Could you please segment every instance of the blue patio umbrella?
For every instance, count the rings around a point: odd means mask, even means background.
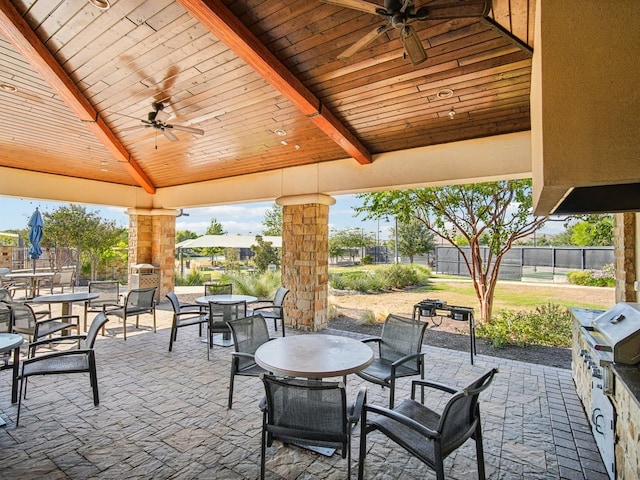
[[[28,225],[30,227],[29,238],[31,245],[28,251],[30,258],[33,259],[33,269],[35,274],[36,266],[36,260],[41,257],[42,251],[40,244],[43,234],[43,229],[44,223],[41,215],[37,207],[29,220]]]

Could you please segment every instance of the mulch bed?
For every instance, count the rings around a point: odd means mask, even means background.
[[[571,369],[571,350],[567,348],[532,345],[521,347],[511,345],[498,348],[492,346],[489,341],[481,338],[476,338],[476,348],[477,354],[497,357],[553,367]],[[425,334],[425,344],[450,349],[469,352],[470,346],[470,338],[468,334],[455,333],[439,330],[437,326],[430,324]],[[348,317],[339,317],[328,322],[328,328],[354,332],[375,336],[381,335],[381,324],[363,324]]]

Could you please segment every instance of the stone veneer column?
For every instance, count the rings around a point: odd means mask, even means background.
[[[634,283],[637,279],[636,268],[637,263],[636,258],[637,251],[636,240],[636,225],[637,217],[635,213],[622,213],[614,215],[614,249],[616,280],[615,295],[616,302],[626,301],[631,302],[637,302],[637,293],[634,287]]]
[[[160,300],[174,288],[175,274],[175,219],[179,212],[175,210],[152,210],[130,209],[127,212],[129,216],[129,266],[144,263],[148,263],[158,267],[161,275],[161,282],[159,296]]]
[[[282,284],[291,290],[285,302],[285,317],[287,325],[306,331],[315,331],[326,328],[328,319],[328,218],[329,206],[335,203],[335,198],[322,194],[279,197],[275,202],[283,207],[282,218]]]

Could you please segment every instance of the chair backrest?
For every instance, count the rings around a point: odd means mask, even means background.
[[[166,294],[166,296],[170,302],[171,305],[174,312],[175,313],[179,313],[180,311],[180,303],[175,293],[174,292],[170,292]]]
[[[465,388],[460,390],[451,397],[442,412],[438,429],[441,434],[443,452],[445,455],[457,448],[469,438],[475,430],[479,415],[478,400],[479,394],[489,386],[498,370],[494,368],[489,371],[473,382]]]
[[[204,286],[205,292],[205,296],[212,295],[231,295],[233,292],[233,285],[231,284],[207,283]]]
[[[240,301],[230,304],[226,302],[224,303],[220,303],[213,301],[209,303],[209,308],[210,318],[213,319],[217,318],[219,322],[226,324],[226,322],[240,318],[246,317],[246,301]],[[226,309],[230,314],[225,318],[224,313]]]
[[[286,288],[282,286],[278,288],[274,297],[273,304],[275,306],[282,307],[286,296],[289,292],[289,289]]]
[[[0,301],[2,302],[6,302],[8,303],[13,301],[13,300],[10,293],[7,289],[3,288],[0,288]]]
[[[0,302],[0,333],[11,333],[13,329],[12,328],[12,313],[11,309],[8,304],[4,303],[5,302]]]
[[[269,375],[262,375],[262,379],[265,387],[266,396],[267,428],[268,435],[281,440],[310,440],[313,445],[322,446],[334,446],[341,443],[343,450],[348,441],[348,425],[345,389],[343,383],[286,378],[278,379]]]
[[[154,305],[154,298],[157,287],[148,287],[150,288],[134,289],[130,290],[127,295],[126,304],[128,306],[132,306],[142,308],[152,308]]]
[[[36,317],[33,310],[30,305],[22,303],[14,302],[9,304],[12,311],[13,319],[13,329],[15,332],[33,335],[35,331],[36,321]]]
[[[428,323],[392,314],[390,314],[385,320],[381,334],[380,353],[381,358],[392,362],[409,354],[417,353],[421,351],[425,330]]]
[[[108,320],[108,318],[104,312],[99,312],[94,318],[87,332],[86,341],[85,339],[86,348],[91,349],[93,348],[97,335],[99,331]]]
[[[92,306],[101,306],[105,304],[115,304],[119,303],[120,297],[119,286],[119,282],[114,280],[109,280],[105,281],[90,281],[88,284],[88,289],[89,293],[98,293],[99,297],[90,301],[89,304]]]
[[[260,313],[249,317],[239,318],[226,322],[231,330],[234,342],[235,351],[254,355],[258,348],[269,340],[269,333],[266,322]],[[243,357],[239,359],[239,366],[241,369],[245,366],[254,364],[255,362],[249,359]]]

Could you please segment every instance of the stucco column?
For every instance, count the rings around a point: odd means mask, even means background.
[[[285,303],[285,317],[288,326],[307,331],[316,331],[327,327],[328,293],[328,220],[329,206],[335,204],[335,199],[325,194],[311,194],[276,198],[276,204],[283,206],[282,219],[282,283],[290,292]]]
[[[173,290],[174,286],[175,266],[175,220],[180,212],[176,210],[162,209],[128,209],[129,221],[129,246],[128,251],[129,255],[128,262],[130,266],[142,263],[147,263],[159,267],[161,278],[158,298],[162,300],[167,293]],[[129,276],[129,286],[131,281]]]
[[[614,250],[616,279],[615,296],[616,302],[626,301],[627,302],[637,302],[637,293],[634,287],[634,283],[638,278],[636,273],[637,257],[637,213],[620,213],[614,215]]]

